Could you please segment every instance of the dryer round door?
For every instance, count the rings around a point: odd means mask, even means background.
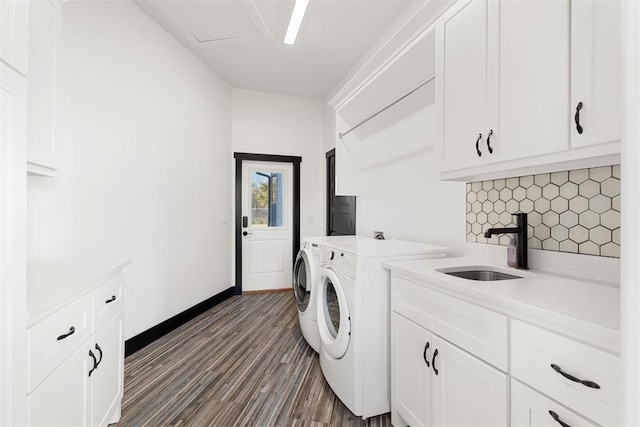
[[[305,312],[314,298],[313,287],[313,268],[312,261],[309,255],[305,250],[300,250],[294,264],[293,275],[293,286],[297,307],[300,312]]]
[[[320,286],[318,290],[318,325],[323,348],[334,358],[339,359],[346,353],[349,345],[351,328],[350,321],[350,316],[347,296],[338,276],[332,269],[324,269],[321,274],[320,282]]]

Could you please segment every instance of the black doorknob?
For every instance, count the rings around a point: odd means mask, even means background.
[[[247,231],[243,231],[242,235],[243,233],[243,236],[247,236],[249,233]]]

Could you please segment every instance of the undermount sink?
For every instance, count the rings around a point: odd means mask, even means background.
[[[442,273],[469,280],[482,281],[497,281],[504,280],[521,279],[522,277],[505,273],[498,271],[480,268],[478,267],[474,267],[469,269],[453,268],[435,270]]]

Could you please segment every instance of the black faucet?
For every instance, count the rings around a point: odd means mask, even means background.
[[[489,239],[492,235],[499,234],[511,233],[515,234],[516,244],[516,268],[527,270],[528,268],[528,262],[527,251],[528,247],[527,243],[528,231],[528,221],[526,213],[518,212],[511,215],[516,218],[516,227],[498,228],[491,228],[485,231],[484,236]]]

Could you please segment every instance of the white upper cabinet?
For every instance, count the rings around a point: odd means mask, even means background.
[[[484,130],[488,135],[493,131],[491,146],[496,146],[493,153],[487,157],[492,161],[504,161],[569,149],[569,116],[567,106],[569,102],[568,92],[569,78],[569,37],[570,5],[568,0],[541,1],[537,0],[515,1],[489,1],[488,20],[488,46],[489,68],[487,83],[489,96],[488,109],[489,128]]]
[[[29,2],[25,0],[2,0],[0,3],[0,59],[14,68],[24,75],[27,75],[27,69],[28,53],[27,49],[28,41],[28,24]]]
[[[617,141],[621,138],[622,101],[621,86],[621,51],[620,2],[609,0],[574,0],[572,4],[571,55],[572,68],[571,73],[571,110],[573,122],[571,128],[571,147],[580,147]]]
[[[29,57],[30,71],[28,81],[29,90],[28,107],[28,115],[29,123],[28,138],[27,169],[29,173],[48,176],[56,176],[55,109],[56,66],[57,50],[59,45],[62,16],[62,7],[58,0],[36,0],[31,2],[29,17],[31,29],[29,39]]]
[[[436,27],[436,101],[439,115],[437,120],[441,125],[439,129],[442,133],[439,137],[447,142],[442,145],[442,160],[446,169],[455,169],[473,164],[478,161],[478,152],[484,152],[487,124],[487,26],[486,17],[488,4],[487,0],[464,0],[457,3],[440,18]]]
[[[568,0],[538,1],[460,0],[437,21],[436,59],[437,73],[436,101],[440,113],[439,120],[441,152],[441,171],[450,171],[533,156],[567,149],[569,145],[568,112],[570,9]]]

